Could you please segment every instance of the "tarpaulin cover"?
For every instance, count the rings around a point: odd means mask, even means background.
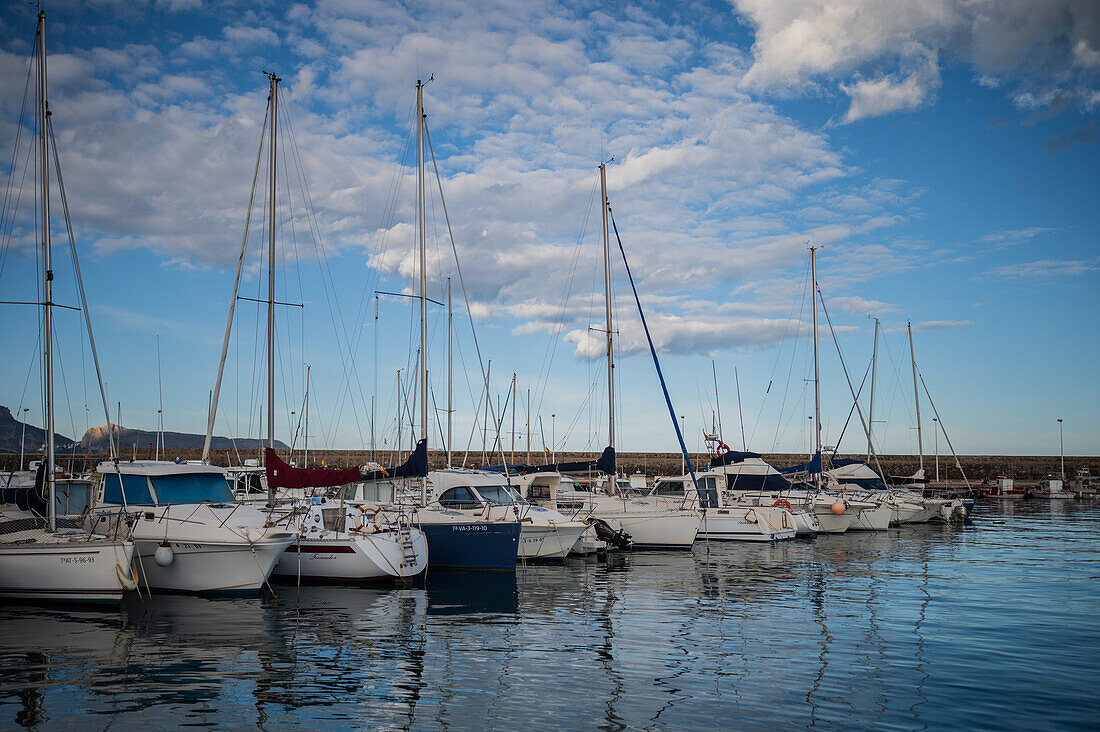
[[[779,469],[779,472],[786,474],[792,474],[804,472],[815,474],[822,472],[822,459],[820,453],[815,453],[814,458],[808,463]]]
[[[48,510],[48,504],[45,497],[44,478],[45,461],[41,461],[36,474],[34,487],[12,487],[0,489],[0,503],[14,504],[21,510],[30,511],[39,516],[45,517]]]
[[[710,463],[710,467],[718,467],[738,463],[750,458],[761,458],[760,454],[752,452],[747,452],[728,450],[722,454],[712,457]]]

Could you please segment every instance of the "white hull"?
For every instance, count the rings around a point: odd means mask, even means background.
[[[882,504],[871,508],[849,509],[854,515],[848,531],[879,531],[888,530],[892,512],[888,505]]]
[[[802,511],[791,513],[795,524],[796,534],[800,536],[811,536],[815,535],[821,531],[820,523],[814,513],[810,511]]]
[[[608,544],[598,538],[594,526],[588,526],[569,553],[574,556],[584,556],[601,552],[608,551]]]
[[[292,534],[283,534],[285,538],[261,540],[254,543],[209,541],[187,542],[169,539],[168,543],[172,550],[172,562],[164,568],[155,562],[155,552],[162,543],[161,539],[136,539],[138,558],[137,570],[139,581],[151,589],[188,592],[241,592],[258,591],[267,580],[276,563],[294,538]]]
[[[730,507],[732,508],[710,508],[704,513],[698,537],[709,540],[767,542],[795,538],[796,532],[793,517],[783,509],[751,508]]]
[[[427,542],[423,533],[416,529],[410,529],[413,552],[407,561],[397,531],[384,531],[358,536],[335,538],[304,538],[290,545],[276,564],[273,574],[285,577],[299,577],[313,579],[364,581],[392,578],[412,578],[427,568]]]
[[[671,511],[667,512],[656,510],[633,512],[604,511],[597,509],[591,516],[605,520],[615,531],[623,531],[631,537],[634,548],[690,548],[694,542],[702,522],[702,515],[694,511]]]
[[[939,512],[939,505],[920,505],[906,502],[897,505],[893,507],[891,521],[895,524],[926,523],[935,515]]]
[[[546,524],[522,523],[518,556],[523,560],[550,559],[564,558],[571,552],[590,528],[587,524],[576,522],[569,522],[565,524],[550,523]]]
[[[832,512],[831,504],[827,503],[819,503],[814,506],[815,516],[820,526],[821,533],[836,534],[842,534],[849,530],[853,522],[854,516],[854,512],[846,510],[845,512],[839,515]]]
[[[130,565],[134,550],[133,543],[103,539],[84,541],[52,541],[48,538],[19,544],[0,544],[0,597],[45,600],[101,602],[119,602],[124,594],[123,579],[130,581]]]

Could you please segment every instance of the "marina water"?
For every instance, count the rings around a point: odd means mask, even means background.
[[[1008,501],[979,504],[973,528],[927,525],[766,545],[698,543],[691,552],[643,552],[521,568],[516,574],[430,573],[421,588],[383,588],[275,585],[275,595],[254,599],[154,595],[151,602],[129,597],[121,609],[71,609],[13,605],[0,608],[0,729],[153,729],[195,726],[283,729],[337,728],[512,729],[528,726],[569,729],[784,728],[891,728],[1074,729],[1095,726],[1100,715],[1100,502]]]

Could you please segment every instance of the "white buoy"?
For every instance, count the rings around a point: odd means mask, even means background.
[[[165,540],[155,549],[154,559],[157,565],[161,567],[166,567],[172,564],[174,560],[174,552],[171,546]]]

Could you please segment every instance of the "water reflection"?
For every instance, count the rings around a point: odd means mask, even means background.
[[[431,573],[419,587],[282,586],[262,599],[216,599],[166,595],[128,599],[121,608],[80,610],[0,606],[0,727],[158,727],[202,724],[269,729],[377,726],[388,728],[512,728],[541,723],[568,728],[741,728],[877,726],[911,729],[952,725],[1088,726],[1100,711],[1090,683],[1098,677],[1100,630],[1090,621],[1100,603],[1100,504],[984,504],[977,528],[961,529],[934,525],[770,545],[702,544],[691,552],[627,554],[524,567],[516,573]],[[1074,627],[1074,643],[1065,643],[1065,627]]]

